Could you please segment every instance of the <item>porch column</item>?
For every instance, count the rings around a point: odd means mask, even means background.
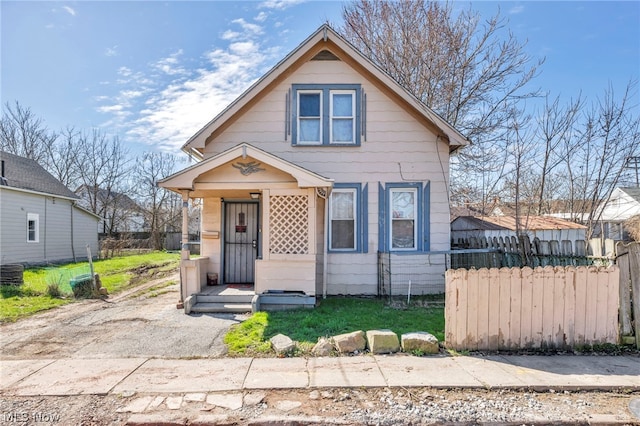
[[[190,259],[190,252],[188,243],[189,239],[188,228],[188,221],[189,191],[182,191],[182,230],[181,241],[182,245],[181,250],[181,259],[186,260]]]

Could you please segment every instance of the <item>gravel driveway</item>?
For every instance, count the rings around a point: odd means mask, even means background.
[[[87,300],[67,305],[33,317],[0,326],[0,359],[69,358],[125,358],[129,357],[150,358],[221,357],[226,353],[223,337],[231,325],[240,322],[244,316],[233,314],[213,314],[185,315],[183,310],[175,308],[179,296],[177,283],[158,290],[149,290],[139,295],[122,295],[104,300]],[[176,277],[169,277],[154,283],[148,283],[144,288],[150,288]]]

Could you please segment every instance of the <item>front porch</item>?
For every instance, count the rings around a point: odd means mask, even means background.
[[[174,175],[161,182],[161,186],[183,194],[183,215],[191,199],[202,199],[201,230],[201,258],[191,258],[186,242],[186,227],[183,231],[183,246],[181,268],[181,301],[186,312],[242,312],[288,308],[295,306],[314,307],[316,295],[324,294],[325,280],[323,263],[326,258],[324,241],[325,201],[333,182],[247,144],[242,144]],[[218,285],[207,287],[207,275],[216,275]]]

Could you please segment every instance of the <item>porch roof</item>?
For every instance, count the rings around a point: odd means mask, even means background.
[[[333,179],[324,177],[260,149],[247,143],[243,143],[230,149],[184,169],[157,182],[159,186],[179,193],[183,191],[194,191],[199,177],[235,160],[251,158],[258,161],[262,164],[269,166],[292,177],[300,188],[309,188],[314,187],[329,188],[333,187]],[[207,189],[231,189],[234,185],[238,189],[259,189],[260,180],[243,178],[243,172],[237,182],[207,183]],[[266,185],[274,183],[264,181]],[[233,167],[240,168],[234,165]]]

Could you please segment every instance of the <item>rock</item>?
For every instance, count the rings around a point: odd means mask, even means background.
[[[333,349],[333,345],[330,340],[324,337],[321,337],[316,344],[312,349],[313,355],[322,357],[331,355]]]
[[[232,393],[210,394],[207,396],[206,403],[231,410],[237,410],[243,407],[243,396],[241,393],[233,392]]]
[[[266,393],[262,391],[258,391],[254,392],[250,392],[244,395],[243,400],[243,405],[246,406],[254,406],[259,404],[263,401],[266,396]]]
[[[277,401],[275,404],[275,408],[281,411],[287,412],[300,407],[303,404],[299,401],[283,400],[281,401]]]
[[[166,398],[165,403],[168,409],[171,410],[177,410],[181,408],[183,400],[182,396],[171,396]]]
[[[363,351],[366,347],[365,333],[362,330],[339,335],[333,336],[333,341],[336,348],[340,353],[350,353],[358,351]]]
[[[401,335],[401,340],[402,350],[405,352],[420,352],[430,354],[437,354],[439,351],[439,343],[437,338],[431,334],[426,332],[413,332]]]
[[[309,399],[313,400],[317,400],[320,399],[321,396],[319,391],[317,390],[312,390],[309,395]]]
[[[370,330],[365,333],[370,351],[375,354],[394,353],[400,351],[400,343],[397,334],[390,330]]]
[[[270,340],[271,345],[277,354],[286,354],[291,352],[295,349],[295,344],[292,339],[287,336],[282,334],[274,335]]]
[[[106,296],[108,295],[108,291],[107,288],[103,287],[100,287],[98,291],[100,295]]]

